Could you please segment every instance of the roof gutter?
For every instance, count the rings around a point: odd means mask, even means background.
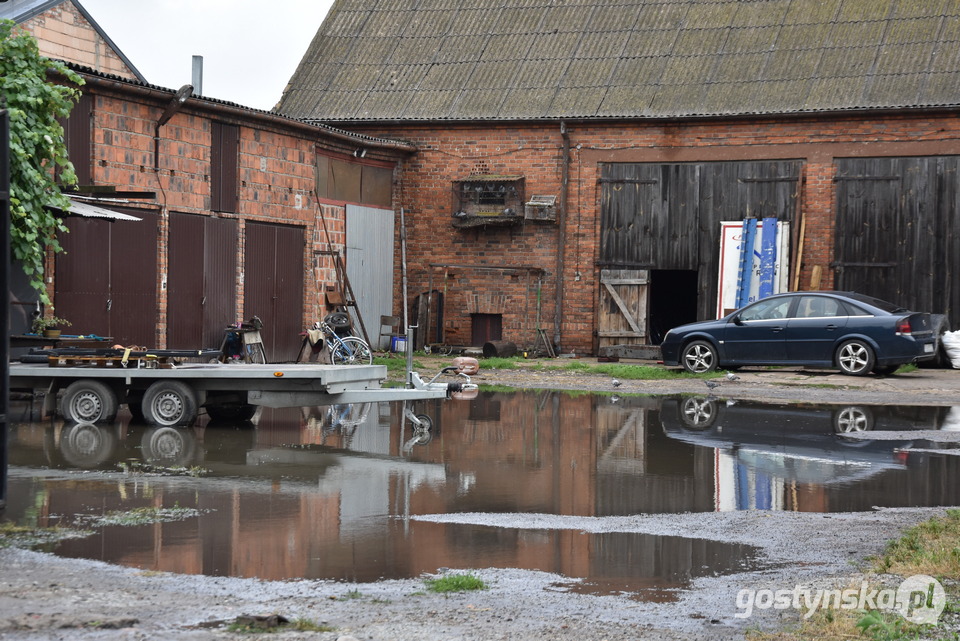
[[[558,245],[556,275],[556,288],[553,343],[559,351],[561,344],[564,289],[564,260],[566,241],[566,224],[568,204],[568,195],[570,160],[570,138],[566,122],[560,121],[560,133],[563,141],[562,148],[562,175],[561,198],[559,214]]]

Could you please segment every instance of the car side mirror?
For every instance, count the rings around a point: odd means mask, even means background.
[[[743,322],[739,314],[733,316],[731,320],[735,325],[742,326]]]

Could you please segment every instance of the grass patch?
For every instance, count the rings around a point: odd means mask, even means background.
[[[461,592],[487,589],[486,584],[479,578],[471,574],[452,574],[435,579],[427,579],[425,583],[428,591],[436,593],[440,593]]]
[[[159,466],[134,460],[118,462],[117,467],[121,472],[130,475],[173,476],[179,476],[197,478],[201,478],[206,476],[211,472],[207,469],[199,466],[193,466],[189,467],[179,466],[168,467],[164,466]]]
[[[665,367],[652,365],[641,365],[614,363],[600,363],[594,364],[578,361],[574,361],[562,365],[546,366],[545,369],[572,371],[609,376],[625,380],[663,380],[686,379],[702,379],[715,378],[725,375],[721,370],[704,374],[694,374],[681,370],[669,369]]]
[[[871,571],[907,578],[914,575],[927,575],[939,578],[946,592],[946,606],[937,625],[919,625],[906,620],[898,612],[887,610],[821,609],[809,618],[774,632],[749,630],[745,637],[751,641],[804,641],[810,639],[826,641],[842,641],[852,639],[871,639],[875,641],[891,641],[903,639],[956,639],[952,624],[948,627],[943,618],[948,616],[955,621],[960,608],[960,587],[956,584],[960,576],[960,509],[951,509],[942,517],[935,517],[906,530],[901,537],[889,543],[882,554],[871,559]],[[891,584],[869,586],[889,589]]]
[[[134,526],[166,522],[181,521],[200,515],[200,510],[175,506],[171,508],[149,506],[123,511],[113,511],[100,515],[81,515],[80,520],[95,527],[112,526]]]
[[[387,356],[375,356],[373,360],[373,364],[378,365],[383,365],[387,367],[388,373],[405,373],[406,369],[406,356],[398,354]],[[422,363],[414,359],[414,370],[419,370],[424,367]]]
[[[514,358],[494,357],[479,359],[479,364],[481,369],[516,369],[519,367],[518,363],[518,359]]]
[[[960,509],[947,510],[945,517],[936,517],[915,526],[905,531],[902,537],[888,544],[883,554],[873,561],[878,571],[905,576],[917,574],[925,574],[930,576],[956,578],[960,577]]]
[[[240,634],[254,634],[284,632],[288,631],[309,632],[334,632],[336,628],[323,624],[319,624],[309,619],[299,618],[291,621],[281,616],[274,615],[265,617],[240,616],[226,627],[228,631]]]
[[[38,551],[52,551],[60,541],[71,539],[84,538],[94,533],[89,530],[61,527],[40,527],[22,526],[9,522],[0,522],[0,548],[9,548],[28,549]]]

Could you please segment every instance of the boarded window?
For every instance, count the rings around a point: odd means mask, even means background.
[[[236,212],[238,207],[238,169],[239,127],[234,125],[212,122],[211,176],[211,210],[219,212]]]
[[[392,168],[359,163],[340,158],[318,154],[316,172],[317,191],[320,198],[390,208],[392,204]]]
[[[74,166],[78,185],[92,185],[91,123],[93,99],[89,94],[83,94],[71,111],[69,117],[60,121],[64,131],[64,138],[66,145],[69,159]]]

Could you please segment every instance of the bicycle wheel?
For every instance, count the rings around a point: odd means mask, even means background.
[[[347,337],[340,340],[334,349],[331,356],[334,364],[350,365],[355,364],[372,364],[373,360],[372,352],[366,342],[359,338],[355,337]]]

